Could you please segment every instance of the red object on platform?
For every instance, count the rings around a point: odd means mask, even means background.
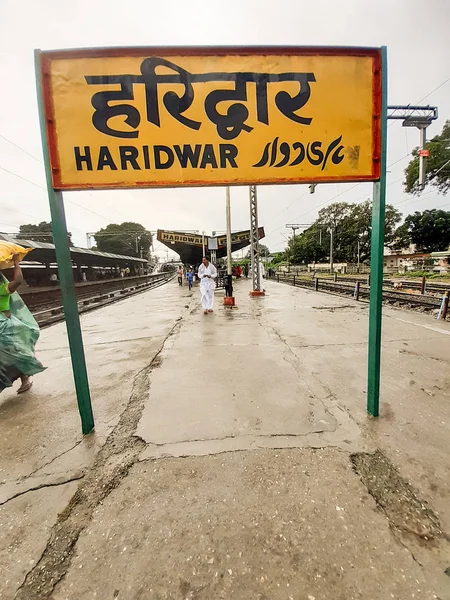
[[[265,292],[264,291],[254,290],[252,291],[250,291],[249,294],[252,297],[260,297],[265,296]]]
[[[233,297],[226,297],[225,295],[224,299],[224,303],[223,301],[224,306],[231,306],[231,307],[235,306],[235,298]]]

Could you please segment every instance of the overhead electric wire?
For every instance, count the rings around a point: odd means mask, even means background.
[[[306,190],[303,194],[286,207],[283,209],[272,218],[275,219],[280,215],[287,210],[292,206],[302,199],[303,199],[304,196],[308,194],[308,193]]]
[[[20,175],[5,168],[0,165],[0,169],[28,183],[41,189],[47,193],[47,189],[43,186],[32,181]],[[66,197],[65,200],[70,203],[105,220],[112,223],[111,219],[108,218],[93,210],[89,209],[82,205],[75,202],[75,201],[71,200]],[[39,218],[38,216],[34,218]]]
[[[0,133],[0,137],[26,154],[38,162],[42,163],[42,160],[38,158],[11,140],[5,136],[1,134]]]
[[[0,210],[4,210],[15,213],[20,214],[24,216],[30,217],[34,219],[38,219],[40,218],[35,215],[32,215],[28,213],[7,207],[0,205]],[[15,225],[10,225],[13,226]]]
[[[36,183],[20,175],[5,168],[0,165],[0,169],[24,181],[28,183],[45,191],[47,191],[47,189],[39,184]]]
[[[296,221],[310,212],[321,208],[327,204],[331,203],[332,201],[348,192],[358,186],[369,182],[359,182],[354,184],[350,187],[329,199],[321,204],[314,207],[308,211],[302,214],[295,218]],[[387,168],[389,168],[393,166],[402,160],[403,160],[409,156],[409,153],[403,157],[389,164]],[[269,235],[277,231],[283,227],[283,225],[275,229],[270,231],[267,235]],[[403,179],[403,177],[388,184],[387,187]],[[363,200],[365,196],[361,198]],[[359,200],[355,201],[359,203]]]
[[[450,202],[448,203],[446,203],[442,205],[440,205],[436,207],[435,208],[435,209],[439,209],[443,207],[450,206]]]
[[[440,84],[430,92],[415,103],[418,104],[427,98],[450,81],[450,77],[447,78],[447,79]]]
[[[0,137],[8,142],[41,164],[44,162],[39,158],[33,155],[23,148],[5,136],[0,133]],[[4,170],[10,174],[15,176],[47,192],[47,188],[35,183],[28,179],[1,166],[0,165],[0,169]],[[66,197],[65,198],[66,201],[75,205],[104,219],[112,223],[111,219],[110,219],[75,202]],[[102,200],[98,198],[95,198],[96,201],[99,201],[103,204],[109,209],[119,214],[115,208],[109,206]],[[94,197],[91,192],[88,193],[93,197]],[[122,215],[121,218],[125,218]]]
[[[408,204],[412,204],[413,203],[418,202],[421,200],[428,199],[432,196],[437,194],[436,190],[431,190],[425,194],[421,195],[418,197],[412,199],[408,198],[405,199],[393,204],[393,206],[397,206],[401,205],[402,207]]]

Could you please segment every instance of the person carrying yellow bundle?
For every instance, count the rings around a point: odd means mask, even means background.
[[[13,267],[13,257],[15,254],[18,258],[19,262],[22,261],[29,252],[32,251],[32,248],[25,248],[19,245],[4,241],[0,239],[0,270],[9,269]]]
[[[14,267],[13,280],[9,281],[0,273],[0,392],[12,385],[14,381],[20,378],[22,383],[17,392],[22,393],[28,391],[32,385],[31,376],[43,371],[45,367],[35,358],[35,346],[40,334],[39,327],[34,318],[16,291],[24,281],[20,265],[20,254],[14,253],[9,260]]]

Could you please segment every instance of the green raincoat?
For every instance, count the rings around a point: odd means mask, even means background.
[[[21,374],[29,376],[42,372],[45,368],[36,358],[34,352],[35,346],[40,334],[39,327],[35,320],[18,293],[14,292],[10,297],[10,304],[9,311],[11,316],[7,317],[4,313],[0,311],[0,392],[11,385]],[[0,285],[8,281],[0,274]]]

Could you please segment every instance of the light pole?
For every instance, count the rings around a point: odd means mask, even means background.
[[[426,165],[426,159],[430,152],[425,148],[426,142],[426,129],[432,122],[438,118],[438,111],[437,107],[429,106],[396,105],[394,106],[387,106],[387,119],[402,120],[402,127],[414,127],[419,129],[420,136],[419,159],[419,177],[418,182],[421,190],[425,187]]]
[[[330,228],[330,273],[333,273],[334,268],[333,261],[333,249],[334,251],[333,244],[334,240],[333,239],[334,235],[334,231],[333,228]]]
[[[231,256],[232,252],[231,241],[231,215],[230,192],[230,187],[226,185],[226,229],[227,251],[227,279],[225,289],[224,306],[228,306],[232,307],[236,304],[233,296],[232,275],[232,261]]]

